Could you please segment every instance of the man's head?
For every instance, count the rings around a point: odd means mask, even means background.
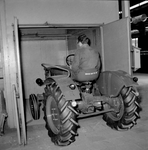
[[[90,47],[91,43],[91,42],[89,38],[84,34],[82,36],[81,34],[78,38],[78,44],[80,45],[84,44],[88,44]]]

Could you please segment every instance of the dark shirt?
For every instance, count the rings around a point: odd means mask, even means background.
[[[100,67],[99,53],[94,49],[87,45],[86,45],[82,47],[80,47],[80,48],[76,50],[75,56],[72,63],[72,70],[76,73],[78,71],[82,70],[86,70],[96,68],[98,71]]]

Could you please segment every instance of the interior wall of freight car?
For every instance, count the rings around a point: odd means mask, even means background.
[[[42,94],[44,88],[39,87],[36,83],[36,79],[40,77],[40,78],[44,79],[45,78],[44,74],[44,70],[42,66],[40,65],[43,63],[45,63],[53,65],[65,65],[65,58],[67,54],[67,47],[66,40],[41,40],[39,41],[22,41],[21,44],[21,55],[22,67],[23,83],[25,95],[25,98],[28,99],[28,98],[31,93],[38,94]]]

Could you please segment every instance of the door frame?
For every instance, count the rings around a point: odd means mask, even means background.
[[[18,103],[20,114],[21,119],[22,135],[21,133],[22,139],[22,143],[25,145],[27,143],[26,130],[26,123],[25,116],[24,101],[23,89],[22,82],[22,78],[21,63],[20,55],[19,42],[18,25],[18,20],[15,16],[14,18],[14,30],[15,46],[16,57],[17,73],[17,77],[16,75],[17,79],[16,80],[18,84],[17,83],[16,87],[18,94],[19,103]]]

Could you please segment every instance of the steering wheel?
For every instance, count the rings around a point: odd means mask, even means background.
[[[75,55],[76,54],[71,54],[67,56],[66,59],[66,64],[69,66],[71,66],[73,61],[73,59]]]

